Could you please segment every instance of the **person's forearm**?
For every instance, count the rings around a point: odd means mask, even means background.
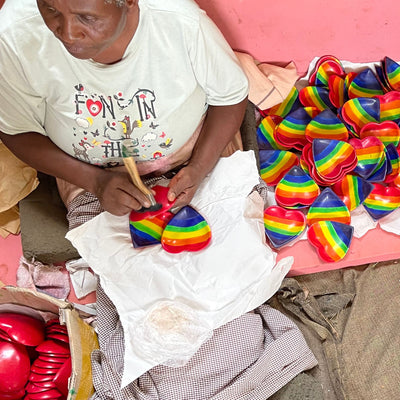
[[[103,172],[100,168],[86,163],[72,157],[61,150],[47,137],[40,134],[31,132],[14,135],[8,135],[0,132],[0,138],[3,142],[18,158],[37,170],[45,173],[65,180],[93,193],[98,175]]]
[[[238,104],[227,106],[210,106],[199,137],[193,151],[188,165],[194,166],[205,175],[210,172],[217,162],[225,148],[234,137],[235,134],[239,131],[244,115],[247,103],[247,98]]]

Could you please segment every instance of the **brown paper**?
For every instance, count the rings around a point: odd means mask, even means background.
[[[4,144],[0,140],[0,235],[6,237],[10,233],[14,234],[19,233],[19,216],[17,216],[17,210],[15,207],[21,199],[25,197],[35,189],[39,183],[36,170],[30,167],[16,157],[8,150]]]

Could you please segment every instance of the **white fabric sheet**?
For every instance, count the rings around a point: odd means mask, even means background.
[[[130,235],[128,216],[117,217],[105,212],[67,234],[68,238],[99,277],[103,288],[115,305],[124,328],[125,344],[124,372],[122,382],[122,388],[160,362],[160,350],[155,340],[153,355],[149,355],[149,349],[143,341],[143,330],[139,330],[154,315],[148,315],[155,309],[173,303],[175,311],[182,312],[182,318],[177,318],[178,323],[173,327],[172,341],[164,346],[173,346],[178,336],[175,351],[177,360],[189,354],[185,345],[192,341],[196,342],[196,338],[183,336],[186,331],[191,335],[198,328],[197,342],[208,337],[206,333],[261,305],[274,294],[293,263],[293,257],[286,258],[276,265],[276,254],[266,245],[263,221],[263,202],[258,193],[249,194],[259,181],[254,152],[237,152],[230,157],[221,159],[199,188],[191,204],[209,223],[213,239],[208,247],[198,252],[173,254],[167,252],[159,245],[138,249],[133,248]],[[166,327],[164,319],[160,324],[160,333]],[[191,349],[191,355],[196,351],[201,343]],[[186,329],[189,321],[195,329]],[[164,363],[172,362],[167,356]],[[185,354],[180,354],[182,347]]]

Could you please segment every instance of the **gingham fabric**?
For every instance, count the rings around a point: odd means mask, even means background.
[[[282,387],[302,371],[312,368],[317,362],[296,325],[280,312],[266,305],[261,306],[253,312],[248,313],[215,330],[212,338],[202,345],[198,351],[185,366],[174,368],[160,365],[151,369],[125,388],[121,389],[120,385],[123,369],[124,338],[122,328],[116,309],[100,286],[97,292],[98,330],[100,349],[93,352],[92,357],[93,382],[96,391],[91,400],[134,400],[265,400]]]

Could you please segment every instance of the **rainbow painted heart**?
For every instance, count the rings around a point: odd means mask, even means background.
[[[314,72],[310,76],[309,83],[311,85],[327,87],[328,83],[330,77],[336,75],[340,76],[344,76],[345,74],[343,67],[339,59],[334,56],[326,55],[320,58],[319,58],[315,66]]]
[[[343,178],[347,173],[352,171],[357,166],[357,158],[355,150],[349,143],[342,141],[326,139],[315,139],[312,144],[312,152],[315,169],[320,178],[327,185],[337,182]]]
[[[272,150],[260,150],[259,154],[260,162],[260,175],[261,177],[267,185],[274,186],[278,184],[283,177],[293,166],[298,165],[299,161],[298,157],[293,153],[288,151]]]
[[[164,230],[168,223],[174,215],[170,211],[166,211],[153,217],[148,217],[144,219],[137,221],[130,219],[130,231],[132,242],[135,248],[138,248],[162,243],[161,242],[161,237]]]
[[[300,90],[299,94],[299,98],[304,107],[314,107],[321,111],[328,108],[334,108],[329,98],[329,93],[328,89],[324,87],[312,86],[307,86]]]
[[[382,143],[386,146],[391,143],[395,146],[399,145],[400,137],[400,129],[396,122],[392,121],[386,121],[379,123],[371,122],[367,124],[361,129],[360,134],[360,140],[370,136],[374,136],[381,140]]]
[[[359,139],[355,138],[349,140],[349,144],[355,149],[357,160],[357,164],[353,172],[361,177],[365,179],[369,178],[379,170],[386,159],[385,152],[385,147],[381,141],[377,138],[373,136],[370,136],[363,139]]]
[[[303,171],[299,166],[294,166],[281,180],[276,187],[275,192],[275,198],[278,205],[288,208],[294,208],[305,207],[311,205],[321,192],[317,184],[312,180],[310,176]]]
[[[305,135],[308,141],[311,142],[316,138],[320,138],[340,140],[346,141],[348,138],[348,131],[346,127],[343,123],[330,109],[326,109],[316,116],[307,126],[305,130]]]
[[[308,241],[315,247],[320,258],[325,261],[330,262],[337,262],[344,258],[349,249],[353,235],[354,229],[351,225],[344,224],[332,221],[319,221],[310,226],[307,232]]]
[[[162,247],[169,253],[179,253],[183,251],[189,251],[191,252],[198,251],[206,247],[211,242],[211,230],[207,222],[196,210],[189,206],[184,206],[169,222],[162,233],[161,242]]]
[[[360,177],[353,175],[347,174],[342,180],[338,182],[331,186],[332,190],[338,195],[347,207],[349,211],[351,211],[358,207],[368,196],[374,188],[373,184],[367,181]]]
[[[374,184],[374,188],[370,194],[365,200],[363,204],[365,209],[374,220],[377,220],[389,214],[395,210],[400,206],[400,189],[396,187],[387,187],[381,184],[377,183]]]
[[[275,248],[279,248],[295,239],[304,231],[306,226],[304,214],[298,210],[287,210],[279,206],[269,206],[264,212],[264,220],[265,234]]]
[[[291,112],[300,107],[301,107],[301,104],[298,97],[299,97],[298,89],[295,87],[293,87],[286,98],[283,102],[265,111],[268,115],[275,116],[279,116],[283,118],[287,116]]]
[[[277,116],[267,116],[262,120],[257,129],[256,133],[257,139],[257,143],[260,150],[283,150],[287,148],[277,143],[274,136],[275,131],[277,126],[282,120],[282,118]]]
[[[310,226],[316,222],[321,221],[334,221],[339,222],[345,224],[350,224],[351,220],[350,213],[347,207],[343,201],[329,188],[325,188],[319,196],[315,200],[312,204],[307,214],[307,225]]]
[[[370,68],[366,68],[358,73],[352,80],[348,88],[348,94],[350,99],[361,97],[372,97],[380,95],[384,93],[380,84],[374,72]]]

